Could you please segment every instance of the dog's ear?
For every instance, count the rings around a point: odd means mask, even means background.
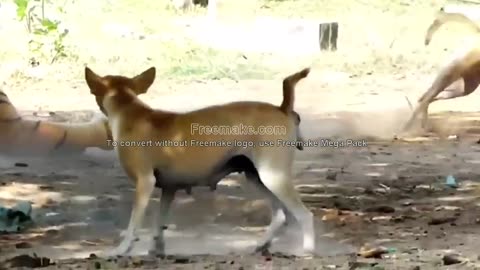
[[[134,90],[138,96],[139,95],[147,92],[148,88],[152,85],[155,79],[156,75],[156,71],[155,67],[152,67],[138,75],[133,78],[132,79],[134,87]]]
[[[85,79],[91,93],[96,96],[104,96],[107,90],[107,86],[103,78],[98,75],[91,70],[90,68],[86,67],[85,70]]]

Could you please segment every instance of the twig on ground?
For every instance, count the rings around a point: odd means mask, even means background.
[[[405,96],[405,98],[408,104],[411,111],[413,111],[413,107],[412,104],[407,96]]]

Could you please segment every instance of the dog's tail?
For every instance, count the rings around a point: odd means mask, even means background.
[[[304,69],[287,77],[283,80],[283,100],[280,106],[280,110],[286,113],[290,113],[293,109],[294,104],[295,94],[294,92],[296,84],[302,79],[306,77],[307,77],[310,72],[310,68],[304,68]]]
[[[480,27],[476,23],[466,16],[460,13],[454,12],[446,12],[443,6],[437,13],[433,22],[429,27],[426,34],[425,39],[425,46],[428,46],[435,32],[437,32],[439,28],[443,25],[448,22],[455,22],[460,23],[464,25],[477,32],[480,32]]]

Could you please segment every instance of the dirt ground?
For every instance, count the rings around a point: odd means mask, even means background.
[[[478,122],[474,104],[480,102],[477,94],[455,101],[442,102],[432,107],[432,127],[444,135],[442,140],[435,134],[408,141],[394,140],[392,136],[408,115],[405,94],[413,101],[421,90],[413,87],[421,79],[426,86],[431,78],[401,79],[378,77],[346,79],[341,82],[320,82],[323,76],[314,73],[298,87],[296,105],[303,118],[302,127],[306,137],[313,140],[330,139],[339,141],[349,139],[366,140],[368,147],[308,147],[303,151],[297,151],[294,181],[308,207],[316,214],[317,256],[307,259],[294,257],[301,245],[298,228],[294,227],[274,243],[270,255],[251,255],[252,248],[270,220],[268,205],[248,186],[243,186],[242,176],[234,175],[225,180],[214,193],[201,188],[194,189],[193,197],[181,192],[176,200],[166,238],[168,258],[152,258],[142,255],[149,238],[146,230],[134,257],[101,259],[92,255],[114,246],[121,230],[125,229],[130,213],[133,187],[119,166],[114,153],[93,149],[80,156],[41,158],[12,156],[0,158],[0,203],[10,205],[20,199],[33,201],[35,226],[27,231],[17,234],[0,236],[1,258],[6,259],[21,254],[34,254],[51,258],[56,264],[46,269],[349,269],[476,269],[480,263],[477,257],[479,213],[478,171],[474,169],[480,161],[480,147],[475,126]],[[249,99],[280,102],[279,81],[216,82],[182,85],[159,81],[145,97],[152,106],[180,111],[231,100]],[[67,91],[40,91],[34,88],[12,91],[12,101],[27,115],[39,110],[39,103],[43,112],[71,103],[69,112],[56,111],[56,120],[85,121],[98,111],[83,85],[69,87],[79,92],[71,96]],[[365,258],[355,255],[365,246],[389,248],[390,252],[381,258]],[[460,263],[444,266],[443,257],[449,254],[458,255]],[[459,188],[445,186],[445,179],[450,173],[458,180]],[[160,88],[177,89],[166,95],[162,94]],[[198,94],[194,100],[188,97],[193,91],[209,95]],[[27,163],[29,167],[16,167],[15,162]],[[334,95],[339,91],[343,92],[341,100]],[[38,103],[29,98],[34,94]],[[366,90],[360,96],[358,88]],[[59,97],[51,100],[51,94]]]
[[[452,37],[460,28],[446,28],[429,48],[423,45],[424,31],[438,5],[437,1],[392,1],[399,10],[390,10],[385,1],[349,1],[354,6],[328,5],[329,1],[303,1],[309,14],[319,18],[328,14],[342,21],[339,49],[336,53],[319,52],[314,62],[308,55],[296,61],[274,56],[271,65],[286,75],[312,63],[312,73],[297,86],[295,108],[302,116],[301,128],[306,139],[315,140],[330,139],[335,141],[362,140],[368,144],[363,147],[307,147],[296,155],[293,181],[316,219],[317,245],[316,255],[311,258],[295,257],[301,246],[298,228],[294,227],[272,245],[271,254],[250,254],[256,242],[270,221],[268,204],[236,174],[222,181],[215,192],[200,188],[194,189],[192,196],[180,192],[175,201],[166,235],[166,259],[144,256],[149,239],[150,209],[140,243],[131,257],[99,259],[99,253],[118,244],[120,232],[126,228],[130,214],[134,187],[120,167],[114,152],[91,149],[79,156],[33,157],[0,155],[0,205],[11,206],[21,199],[34,202],[32,228],[17,234],[0,235],[0,262],[22,255],[48,257],[54,264],[45,269],[404,269],[480,269],[480,260],[477,250],[480,246],[479,173],[476,167],[480,162],[479,93],[455,100],[439,102],[431,106],[432,132],[421,137],[394,139],[395,134],[410,114],[407,100],[413,103],[429,86],[442,63],[462,41]],[[253,52],[234,58],[181,43],[171,45],[169,39],[195,27],[166,26],[158,21],[167,11],[158,7],[156,1],[127,1],[120,8],[105,1],[74,1],[64,19],[71,31],[68,52],[74,55],[62,62],[32,67],[24,47],[28,44],[28,36],[20,35],[6,43],[1,52],[0,85],[18,109],[31,118],[33,112],[52,121],[84,122],[99,112],[83,80],[83,65],[93,66],[101,74],[107,71],[130,75],[154,64],[160,73],[151,89],[141,98],[153,107],[176,111],[184,111],[237,100],[257,100],[279,104],[281,100],[281,80],[229,80],[258,68]],[[112,37],[114,30],[101,30],[106,22],[121,22],[145,30],[147,39],[132,40],[128,37]],[[15,36],[25,30],[12,9],[11,18],[0,17],[11,21],[0,25],[2,36]],[[365,258],[362,252],[369,248],[388,251],[379,258]],[[278,4],[283,15],[290,14],[294,4]],[[450,174],[457,179],[458,187],[446,186],[446,179]],[[279,7],[273,6],[261,9],[265,14]],[[144,12],[132,11],[137,2]],[[258,1],[250,1],[256,15]],[[267,78],[266,71],[255,78]],[[28,257],[19,257],[18,261],[27,262]],[[171,79],[182,73],[183,79]],[[231,63],[235,60],[246,64]]]

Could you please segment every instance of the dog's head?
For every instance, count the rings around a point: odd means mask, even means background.
[[[155,79],[156,73],[155,67],[151,67],[140,74],[131,78],[118,75],[107,75],[102,77],[93,72],[90,68],[86,67],[85,70],[85,79],[90,91],[95,97],[100,110],[108,117],[107,109],[105,107],[105,100],[108,98],[115,102],[115,106],[130,103],[136,96],[147,92],[148,88],[152,85]]]

